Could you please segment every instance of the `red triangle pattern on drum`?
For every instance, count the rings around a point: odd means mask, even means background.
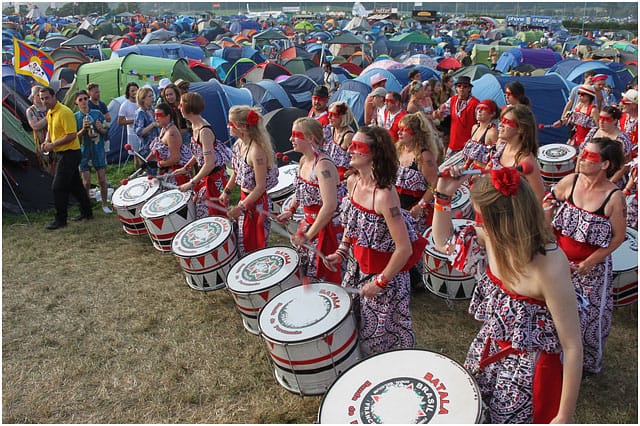
[[[161,217],[156,219],[151,219],[151,221],[158,229],[162,229],[165,217]]]
[[[267,341],[267,342],[271,349],[274,349],[274,343],[270,341]]]
[[[554,166],[557,168],[555,169],[559,170],[564,167],[563,165],[559,164],[558,164]]]
[[[197,257],[198,262],[200,263],[201,267],[204,267],[205,265],[206,256],[201,256]]]
[[[334,337],[334,335],[333,333],[322,339],[330,346],[332,346],[333,341]]]
[[[258,293],[258,295],[266,302],[268,302],[269,292],[270,291],[264,291],[266,292]]]
[[[442,260],[435,258],[434,259],[434,270],[439,270],[441,266]]]

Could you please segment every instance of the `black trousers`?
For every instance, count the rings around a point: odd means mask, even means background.
[[[79,170],[79,166],[81,159],[81,150],[68,150],[55,153],[58,161],[52,187],[56,212],[55,219],[58,223],[67,223],[69,195],[73,195],[80,203],[80,213],[86,216],[92,216],[92,211],[90,201],[87,193],[82,183]]]

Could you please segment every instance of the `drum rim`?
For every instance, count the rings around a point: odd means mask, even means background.
[[[146,202],[143,206],[140,211],[140,216],[148,219],[166,217],[172,214],[177,212],[186,206],[188,208],[191,197],[187,192],[180,191],[179,189],[170,189],[172,190],[165,191],[155,195]],[[184,195],[184,201],[182,204],[178,204],[174,206],[170,209],[161,214],[154,213],[154,216],[145,214],[145,207],[155,198],[176,191],[181,195],[185,194]]]
[[[483,411],[482,410],[483,404],[481,391],[476,379],[471,372],[468,371],[464,366],[456,360],[440,352],[432,350],[419,348],[413,348],[409,349],[395,349],[372,355],[358,361],[343,371],[337,378],[327,389],[322,397],[319,407],[317,418],[317,423],[322,425],[321,417],[325,401],[331,390],[338,381],[343,377],[352,369],[364,362],[370,359],[396,352],[402,351],[403,352],[425,352],[440,355],[446,358],[466,372],[470,378],[472,378],[471,382],[477,392],[478,398],[478,410],[475,423],[478,423],[482,416]]]
[[[233,270],[236,264],[240,263],[244,258],[251,255],[255,255],[257,251],[247,253],[238,259],[234,265],[230,269],[228,273],[227,280],[227,287],[230,292],[238,294],[253,294],[257,291],[264,291],[270,289],[279,284],[282,283],[291,277],[291,275],[295,273],[298,268],[295,268],[280,281],[268,287],[255,288],[251,290],[238,290],[232,289],[229,285],[230,281],[229,276]],[[300,260],[300,256],[296,250],[288,246],[279,245],[275,246],[270,246],[260,250],[271,249],[282,249],[282,248],[290,250],[298,257],[298,261]]]
[[[301,344],[316,340],[324,334],[330,334],[343,324],[353,313],[353,301],[349,293],[344,290],[349,302],[349,308],[345,311],[345,315],[333,326],[321,334],[317,334],[300,340],[289,341],[285,341],[274,338],[265,333],[260,324],[261,323],[260,319],[263,313],[267,311],[266,306],[286,292],[301,287],[301,285],[287,289],[275,296],[262,307],[258,315],[258,327],[262,336],[267,340],[280,344],[285,345]],[[342,287],[332,283],[325,282],[321,282],[322,283],[338,287],[342,289]],[[359,341],[359,335],[357,335],[355,340]],[[308,285],[319,284],[317,283],[312,283]],[[356,333],[357,331],[357,323],[356,325]]]
[[[201,256],[207,254],[223,245],[230,237],[230,236],[234,234],[233,229],[233,223],[227,218],[223,216],[219,215],[214,215],[201,218],[188,223],[178,230],[175,234],[172,241],[171,245],[173,254],[179,257],[184,258],[191,258],[195,256]],[[181,254],[176,253],[173,247],[173,242],[180,233],[185,230],[188,226],[193,225],[197,222],[203,221],[213,218],[220,218],[228,221],[230,225],[230,229],[229,236],[225,239],[218,245],[208,250],[208,251],[193,253],[189,255]],[[234,240],[234,251],[238,252],[237,251],[237,246]]]
[[[633,257],[636,261],[634,266],[632,266],[626,269],[614,269],[614,254],[622,247],[622,243],[618,248],[611,253],[611,268],[614,274],[619,274],[624,273],[631,272],[638,269],[638,265],[637,258],[638,260],[638,255],[637,251]],[[625,240],[623,243],[627,241],[626,236],[627,234],[631,234],[635,239],[637,246],[638,240],[638,231],[628,226],[625,231]],[[630,253],[633,253],[632,249]]]
[[[156,190],[149,197],[139,201],[133,204],[114,204],[114,198],[116,198],[116,193],[120,188],[124,188],[126,185],[121,185],[115,189],[112,195],[111,202],[112,205],[117,208],[120,207],[125,209],[130,207],[137,206],[141,203],[147,201],[157,194],[156,193],[161,189],[159,183],[156,183],[155,186]],[[145,177],[140,177],[131,180],[127,185],[133,183],[137,180],[144,181],[155,182],[154,180],[150,180]]]
[[[553,143],[549,144],[541,145],[538,150],[537,158],[539,162],[542,161],[543,163],[550,164],[565,163],[571,161],[575,163],[575,159],[577,155],[577,149],[574,147],[565,143]],[[547,147],[557,147],[562,146],[567,147],[569,151],[573,150],[573,154],[569,157],[564,157],[557,159],[552,159],[545,157],[541,158],[541,154],[545,153]]]
[[[278,179],[278,183],[271,189],[266,191],[269,196],[278,196],[280,192],[294,185],[295,181],[295,176],[288,185],[279,188],[280,182],[280,173]],[[299,169],[299,165],[293,164],[288,164],[290,165],[285,165],[278,168],[279,172],[283,169],[295,168],[297,170]],[[292,189],[295,191],[295,188]]]

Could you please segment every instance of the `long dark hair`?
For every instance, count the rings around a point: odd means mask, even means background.
[[[379,188],[392,188],[395,184],[399,162],[395,145],[388,131],[382,127],[374,126],[363,126],[357,131],[364,133],[370,141],[369,145],[372,152],[373,174],[376,183]]]

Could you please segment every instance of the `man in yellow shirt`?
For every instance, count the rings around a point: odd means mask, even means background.
[[[48,133],[41,147],[43,152],[55,152],[58,161],[52,185],[56,212],[54,221],[47,225],[46,229],[53,230],[66,226],[69,195],[73,195],[80,202],[80,214],[71,220],[77,221],[85,219],[93,219],[93,214],[87,192],[83,186],[79,171],[79,165],[81,158],[80,144],[77,136],[75,116],[69,108],[57,101],[54,90],[48,87],[44,87],[40,89],[39,95],[42,102],[48,109],[47,115]]]

